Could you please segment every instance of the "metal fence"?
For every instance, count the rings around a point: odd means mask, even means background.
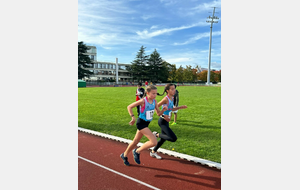
[[[86,86],[109,86],[113,87],[128,86],[135,86],[139,83],[137,82],[117,82],[119,83],[113,82],[108,82],[90,81],[86,81]],[[206,83],[173,83],[179,86],[208,86]],[[163,86],[169,83],[153,83],[153,85],[159,86]],[[214,83],[209,86],[220,86],[221,86],[221,83]],[[143,84],[142,82],[143,86],[145,86],[144,82]],[[149,83],[148,85],[150,85]]]

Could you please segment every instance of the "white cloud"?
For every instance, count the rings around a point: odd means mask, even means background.
[[[193,8],[191,8],[192,12],[189,12],[193,14],[194,13],[201,12],[209,10],[209,11],[213,11],[213,7],[216,7],[216,13],[217,11],[217,10],[221,8],[221,0],[216,0],[218,1],[212,1],[208,3],[204,3],[197,6]]]
[[[143,15],[141,18],[146,21],[147,20],[151,18],[154,18],[156,16],[152,15]]]
[[[155,25],[151,26],[150,30],[152,30],[158,28],[158,25]]]
[[[137,52],[142,45],[147,48],[147,54],[151,53],[156,49],[164,60],[179,67],[181,65],[200,65],[206,68],[208,60],[208,43],[203,46],[197,46],[198,43],[201,44],[209,38],[209,25],[206,21],[212,10],[212,6],[221,7],[220,0],[214,0],[210,3],[203,3],[199,0],[197,2],[190,0],[187,2],[176,0],[160,0],[154,4],[152,1],[136,0],[139,2],[134,2],[117,0],[113,1],[107,0],[78,0],[78,41],[82,41],[89,45],[96,45],[99,49],[98,60],[114,60],[114,57],[118,57],[120,62],[129,63],[135,58]],[[214,28],[213,36],[217,36],[213,41],[213,47],[215,51],[212,48],[212,62],[221,63],[220,44],[220,29]],[[188,15],[191,11],[194,15]],[[222,10],[216,8],[217,12]]]
[[[213,62],[211,62],[211,68],[214,69],[221,69],[221,63]]]
[[[177,1],[175,0],[160,0],[160,2],[167,6],[169,6],[177,3]]]
[[[198,23],[186,26],[182,26],[173,28],[167,28],[159,30],[154,31],[152,32],[148,32],[148,30],[139,31],[135,32],[139,35],[140,38],[145,39],[150,38],[161,35],[175,31],[182,30],[190,28],[197,26],[201,26],[206,25],[208,24],[201,22]]]
[[[206,33],[197,34],[197,35],[193,37],[182,43],[178,43],[176,42],[172,45],[184,45],[188,44],[193,43],[202,38],[210,37],[210,32],[206,32]],[[215,31],[217,32],[212,32],[213,37],[214,36],[218,36],[221,35],[221,31]]]

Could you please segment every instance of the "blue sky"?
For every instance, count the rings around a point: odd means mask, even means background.
[[[156,49],[163,59],[172,64],[176,64],[177,69],[181,65],[185,68],[187,64],[193,67],[197,65],[207,69],[208,65],[210,23],[206,22],[208,16],[212,16],[213,11],[213,7],[217,7],[215,15],[219,18],[218,23],[213,24],[213,32],[211,54],[211,69],[221,70],[221,1],[201,0],[188,0],[184,1],[180,0],[120,0],[78,0],[78,41],[82,41],[88,45],[92,45],[97,47],[97,61],[115,62],[116,57],[118,57],[118,62],[130,64],[135,58],[141,46],[146,47],[146,54],[149,55]]]

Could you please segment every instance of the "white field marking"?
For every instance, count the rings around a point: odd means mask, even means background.
[[[134,181],[141,184],[146,186],[152,189],[159,190],[161,190],[157,188],[141,181],[126,175],[116,171],[104,166],[89,160],[80,156],[77,157],[79,158],[95,165],[110,171],[124,177]]]
[[[192,162],[198,163],[209,166],[210,167],[214,167],[218,169],[221,169],[221,164],[200,158],[184,154],[173,151],[167,150],[168,149],[159,148],[159,149],[157,152],[182,159],[185,159],[189,161],[194,161]],[[78,130],[83,132],[106,138],[113,140],[118,141],[129,144],[133,141],[131,140],[106,134],[91,130],[78,127]],[[139,147],[143,145],[144,144],[139,142],[137,145]],[[152,148],[149,149],[153,149],[153,146]]]

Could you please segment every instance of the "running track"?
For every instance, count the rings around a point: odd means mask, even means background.
[[[136,189],[140,190],[153,189],[168,189],[175,190],[180,189],[187,190],[212,190],[221,189],[221,170],[185,160],[163,154],[159,154],[164,158],[162,160],[158,160],[149,156],[149,151],[142,152],[140,156],[141,162],[140,166],[133,161],[132,153],[127,157],[131,165],[129,166],[125,166],[119,155],[127,148],[128,144],[115,141],[90,134],[78,131],[78,190],[97,190],[101,189],[112,190],[132,190]]]

